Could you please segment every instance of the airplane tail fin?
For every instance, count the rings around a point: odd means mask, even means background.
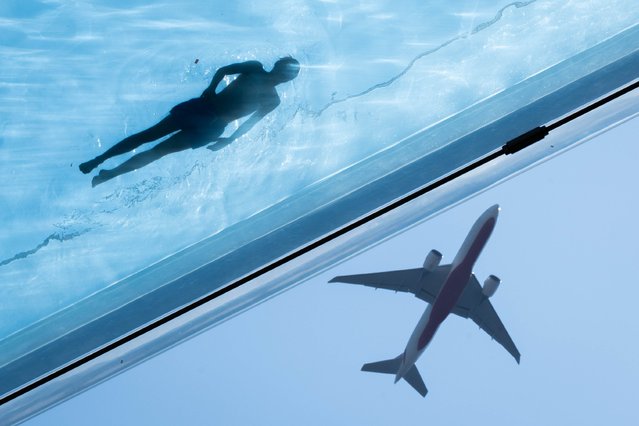
[[[416,366],[414,364],[408,371],[403,378],[424,398],[428,392],[428,391]]]
[[[402,354],[397,357],[392,359],[376,362],[364,364],[361,369],[361,371],[372,372],[387,374],[397,374],[400,368],[402,359]],[[422,397],[425,397],[428,391],[416,366],[414,364],[403,377]]]

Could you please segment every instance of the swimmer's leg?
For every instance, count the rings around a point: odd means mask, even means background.
[[[80,164],[79,169],[86,175],[103,162],[112,157],[132,151],[141,145],[155,140],[179,130],[178,124],[173,116],[169,115],[158,123],[150,128],[128,137],[119,142],[104,153],[87,162]]]
[[[166,155],[188,149],[194,147],[194,142],[197,142],[197,137],[191,133],[180,131],[151,149],[134,156],[120,165],[112,169],[102,169],[99,174],[92,179],[92,186],[94,187],[111,179],[118,176],[143,167],[161,158]]]

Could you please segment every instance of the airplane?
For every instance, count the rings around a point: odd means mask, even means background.
[[[364,364],[361,371],[395,374],[395,384],[401,379],[405,380],[424,398],[428,391],[415,364],[417,360],[428,346],[440,325],[451,312],[462,317],[471,319],[509,352],[519,364],[520,360],[519,352],[489,300],[495,293],[500,283],[500,279],[493,275],[488,276],[482,288],[472,271],[473,267],[495,226],[499,211],[499,205],[493,205],[478,218],[468,234],[452,263],[447,265],[439,265],[443,255],[438,250],[431,250],[420,268],[336,277],[328,281],[364,285],[372,287],[412,293],[429,304],[410,337],[403,353],[392,359]]]

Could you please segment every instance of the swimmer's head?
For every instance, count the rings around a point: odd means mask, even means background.
[[[270,73],[274,77],[277,82],[277,84],[289,81],[295,78],[299,74],[300,66],[299,62],[295,59],[289,56],[280,59],[275,63],[271,72]]]

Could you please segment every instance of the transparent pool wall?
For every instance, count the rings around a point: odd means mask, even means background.
[[[263,7],[238,2],[209,9],[194,1],[174,5],[141,1],[124,7],[115,2],[45,4],[32,0],[33,11],[22,17],[5,16],[1,26],[6,41],[2,62],[3,93],[0,151],[1,213],[7,232],[0,233],[1,318],[0,367],[178,278],[312,212],[322,208],[416,160],[446,149],[452,142],[637,51],[637,12],[632,2],[485,2],[374,4],[283,2]],[[269,67],[276,58],[290,53],[303,63],[302,72],[292,85],[281,88],[282,105],[247,136],[217,154],[196,151],[177,154],[94,190],[75,167],[125,136],[156,122],[175,104],[200,93],[217,67],[240,60],[259,59]],[[486,141],[449,152],[448,162],[432,165],[432,175],[444,174],[535,125],[535,114]],[[288,244],[303,244],[315,238],[309,229],[289,237]]]
[[[18,398],[0,407],[0,421],[10,423],[21,421],[30,417],[135,366],[141,362],[174,346],[257,305],[337,264],[421,223],[474,196],[554,157],[563,153],[629,119],[639,116],[639,94],[635,91],[551,134],[543,141],[526,149],[525,155],[504,157],[467,175],[414,200],[409,203],[306,254],[282,267],[276,269],[154,330],[131,342],[125,344],[55,380],[33,390],[25,397]]]

